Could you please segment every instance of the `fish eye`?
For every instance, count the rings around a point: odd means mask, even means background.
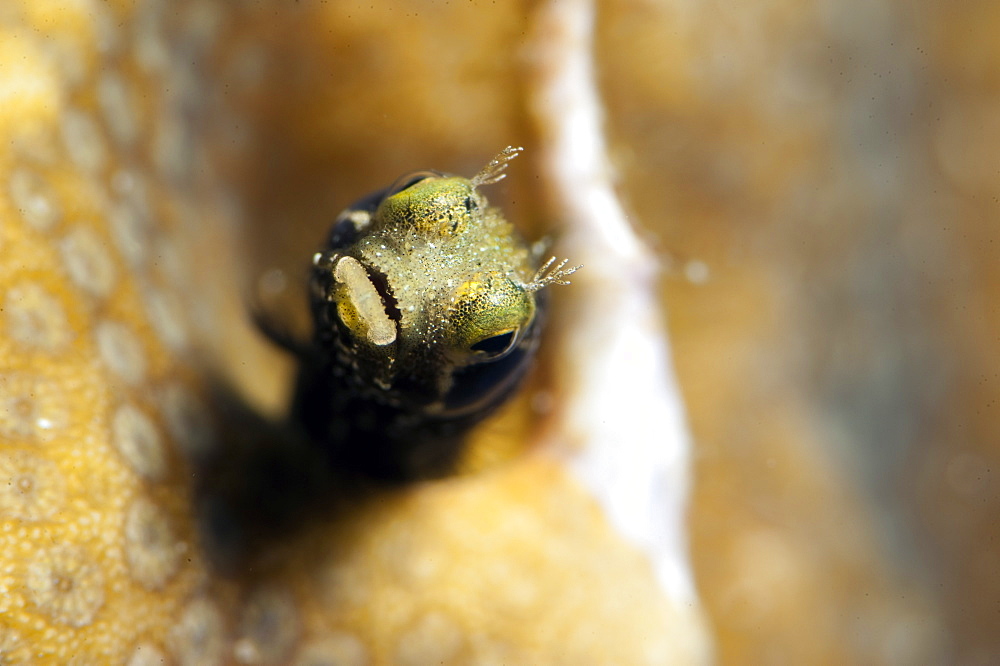
[[[497,361],[507,356],[520,345],[523,333],[534,319],[535,305],[533,297],[519,284],[507,277],[492,276],[468,281],[458,288],[446,326],[446,338],[452,360],[458,365],[472,365]]]
[[[486,338],[472,345],[471,350],[479,352],[490,360],[496,360],[503,357],[514,348],[518,331],[514,330],[508,331]]]
[[[418,184],[426,180],[434,178],[440,178],[442,175],[434,171],[421,171],[408,174],[401,177],[390,187],[386,194],[387,197],[397,194]]]

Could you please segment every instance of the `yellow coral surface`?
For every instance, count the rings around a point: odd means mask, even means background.
[[[216,664],[645,663],[698,659],[705,649],[696,611],[672,606],[655,583],[649,562],[615,533],[592,498],[553,460],[523,453],[525,400],[479,441],[464,468],[481,471],[441,482],[374,494],[301,525],[222,572],[211,517],[195,492],[207,474],[198,463],[236,435],[210,394],[221,380],[262,406],[278,411],[285,392],[281,362],[246,326],[242,267],[252,274],[240,233],[259,234],[246,210],[266,200],[265,212],[311,177],[306,155],[294,176],[280,175],[262,195],[249,182],[281,164],[286,144],[341,130],[308,105],[285,135],[268,135],[276,104],[262,82],[302,55],[276,36],[316,20],[348,46],[384,16],[365,8],[247,9],[209,2],[47,3],[24,0],[0,9],[0,135],[6,148],[0,163],[0,663]],[[311,225],[291,235],[319,234],[336,209],[303,211],[299,202],[266,223],[292,228],[300,214]],[[407,92],[381,85],[357,91],[356,111],[385,108]],[[391,153],[359,160],[380,165],[375,177],[420,166]],[[478,80],[501,66],[485,53],[463,65]],[[500,44],[516,22],[513,14],[485,32]],[[425,142],[444,130],[412,112]],[[348,177],[330,180],[348,196],[362,193]],[[500,90],[478,100],[487,110],[505,98]],[[344,114],[342,100],[328,100],[327,115]],[[337,55],[317,50],[337,76]],[[249,169],[246,159],[274,160],[262,169]],[[415,74],[420,86],[448,84]],[[419,48],[387,45],[403,54],[420,54]],[[405,141],[413,128],[398,127],[397,140]],[[463,122],[482,129],[482,114]]]

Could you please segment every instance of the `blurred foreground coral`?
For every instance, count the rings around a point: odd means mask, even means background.
[[[611,135],[619,148],[623,190],[635,213],[658,237],[671,273],[664,282],[674,353],[695,440],[695,482],[690,519],[692,551],[699,590],[715,632],[717,655],[723,663],[995,663],[1000,657],[997,485],[998,325],[1000,178],[996,148],[1000,105],[1000,51],[993,36],[1000,23],[996,2],[766,1],[749,3],[628,2],[607,4],[600,54]]]

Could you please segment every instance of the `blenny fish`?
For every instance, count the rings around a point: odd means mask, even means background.
[[[567,261],[540,261],[542,251],[528,245],[498,207],[491,206],[480,188],[503,180],[505,168],[522,149],[509,146],[471,179],[430,170],[406,174],[389,187],[366,196],[337,216],[323,248],[313,256],[308,296],[313,323],[312,342],[297,349],[300,361],[291,419],[328,450],[336,463],[380,479],[409,480],[447,475],[459,455],[464,434],[510,396],[529,367],[538,345],[543,318],[545,286],[564,283],[578,267],[566,268]]]

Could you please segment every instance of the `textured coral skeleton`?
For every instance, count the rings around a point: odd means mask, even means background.
[[[253,40],[272,14],[207,2],[79,3],[64,7],[20,0],[0,11],[0,138],[11,147],[0,160],[0,433],[0,661],[7,663],[269,663],[581,663],[581,659],[625,663],[660,663],[669,657],[698,661],[705,651],[691,599],[671,599],[658,585],[647,555],[619,535],[599,505],[549,449],[532,452],[523,428],[513,456],[477,474],[377,495],[378,502],[348,501],[348,509],[312,519],[283,542],[264,545],[253,566],[220,575],[212,549],[216,514],[198,502],[192,486],[221,444],[237,437],[213,395],[215,373],[225,376],[237,349],[243,366],[258,367],[237,286],[240,258],[233,232],[245,222],[240,197],[256,190],[244,172],[255,106],[230,104],[210,78],[214,66],[251,97],[268,44]],[[480,175],[483,183],[500,181],[512,150]],[[573,271],[559,263],[535,279],[558,284]],[[523,418],[526,399],[494,427]],[[227,121],[217,133],[210,126],[220,116]],[[264,363],[261,377],[277,377]],[[323,18],[320,5],[305,10]]]

